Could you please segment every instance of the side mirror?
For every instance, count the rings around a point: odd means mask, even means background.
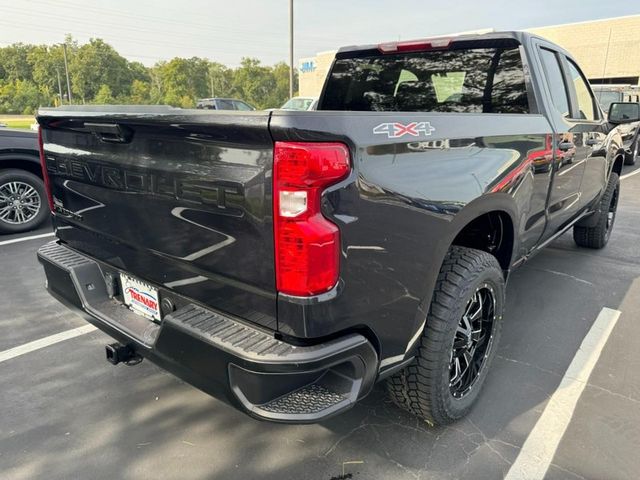
[[[610,105],[608,116],[608,121],[615,124],[630,123],[640,121],[640,103],[624,102],[615,102]]]

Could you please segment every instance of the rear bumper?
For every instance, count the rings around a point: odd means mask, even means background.
[[[38,258],[45,270],[48,292],[121,343],[131,346],[137,353],[206,392],[223,399],[256,418],[280,422],[301,423],[315,422],[344,411],[369,392],[377,375],[378,359],[374,348],[363,335],[351,334],[320,344],[308,346],[296,346],[274,338],[273,333],[202,307],[160,287],[160,298],[170,298],[177,308],[158,324],[130,311],[118,300],[118,271],[56,242],[50,242],[39,249]]]

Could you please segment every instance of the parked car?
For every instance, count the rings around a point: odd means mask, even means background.
[[[597,100],[604,112],[608,112],[611,103],[618,102],[640,102],[640,87],[629,85],[592,85],[593,90]]]
[[[241,100],[229,98],[206,98],[197,100],[197,109],[226,110],[252,111],[257,109],[256,108]]]
[[[612,103],[617,102],[625,102],[640,103],[640,87],[633,85],[594,85],[593,87],[596,98],[605,112],[608,112]],[[635,165],[640,155],[640,137],[637,124],[632,123],[620,125],[620,132],[622,136],[625,152],[625,165]]]
[[[0,234],[24,232],[36,228],[48,219],[49,208],[47,204],[45,188],[42,177],[37,137],[37,133],[27,130],[22,130],[3,128],[0,132]]]
[[[626,165],[635,165],[640,156],[640,129],[638,123],[630,121],[634,114],[636,109],[639,104],[637,101],[632,103],[612,103],[610,106],[610,114],[614,114],[610,120],[613,124],[617,124],[622,139]]]
[[[221,397],[255,418],[292,423],[315,422],[344,411],[370,392],[375,382],[385,380],[395,403],[432,424],[446,424],[465,416],[478,397],[499,343],[505,303],[505,285],[510,273],[570,228],[578,246],[597,249],[606,246],[615,222],[624,152],[619,126],[639,119],[637,104],[614,103],[607,121],[575,59],[559,46],[527,33],[505,32],[344,48],[337,53],[315,112],[280,111],[203,116],[182,109],[141,107],[123,112],[96,106],[38,112],[57,239],[39,250],[49,291],[117,341],[106,347],[107,359],[115,364],[147,358],[211,394]],[[552,168],[536,168],[533,161],[542,151]],[[571,166],[559,152],[571,152]]]
[[[293,97],[280,107],[280,110],[285,110],[304,111],[315,110],[317,105],[318,99],[315,97]]]

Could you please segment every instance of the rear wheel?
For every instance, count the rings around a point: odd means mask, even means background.
[[[477,398],[486,378],[500,336],[505,290],[503,273],[495,257],[485,252],[468,248],[452,246],[444,261],[437,282],[424,331],[420,340],[417,355],[413,363],[387,381],[388,391],[396,404],[432,424],[448,424],[465,416]]]
[[[43,181],[35,175],[27,171],[15,169],[0,170],[0,233],[19,233],[33,229],[41,225],[48,215],[49,210],[46,201],[46,195]]]
[[[637,137],[631,149],[630,153],[625,155],[624,165],[635,165],[639,155],[640,155],[640,137]]]
[[[608,242],[615,221],[618,203],[620,183],[618,173],[611,172],[609,182],[600,202],[599,208],[593,215],[597,216],[597,223],[593,226],[588,227],[578,225],[574,226],[573,233],[574,240],[577,245],[583,247],[597,249],[603,248]]]

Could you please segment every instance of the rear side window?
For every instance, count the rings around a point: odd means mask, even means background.
[[[529,107],[522,61],[518,47],[496,48],[457,48],[452,50],[403,53],[336,59],[328,80],[321,106],[322,110],[378,111],[394,111],[417,112],[423,111],[473,113],[529,113]]]
[[[595,120],[595,114],[594,99],[589,88],[580,72],[573,62],[569,58],[567,61],[569,68],[569,75],[575,89],[578,105],[578,118],[591,121]]]
[[[561,113],[563,117],[569,117],[569,105],[568,96],[559,62],[556,53],[550,50],[545,49],[541,49],[540,57],[543,64],[548,86],[551,94],[551,100],[556,109]]]

